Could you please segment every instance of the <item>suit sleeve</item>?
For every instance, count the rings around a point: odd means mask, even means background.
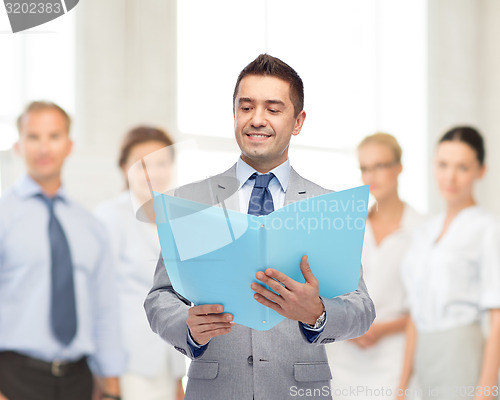
[[[190,307],[190,302],[175,291],[172,286],[164,265],[163,259],[160,255],[156,268],[154,279],[153,286],[146,298],[144,305],[149,322],[153,331],[170,344],[177,350],[183,354],[193,359],[195,358],[187,342],[187,323],[188,311]]]
[[[327,321],[323,330],[313,343],[322,344],[331,343],[335,341],[347,340],[353,338],[361,336],[369,329],[375,318],[375,310],[374,305],[368,293],[363,277],[363,269],[361,265],[358,287],[355,291],[339,296],[332,298],[321,297],[325,306]]]

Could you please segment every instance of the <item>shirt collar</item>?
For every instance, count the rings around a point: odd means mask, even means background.
[[[279,165],[269,172],[274,174],[276,178],[281,186],[284,192],[286,193],[290,177],[291,165],[288,158],[286,161]],[[236,166],[236,177],[239,181],[239,185],[238,190],[244,185],[253,173],[258,172],[239,157]]]
[[[16,182],[15,189],[17,193],[21,198],[26,199],[41,194],[45,195],[40,185],[27,174],[25,174]],[[67,201],[67,197],[65,189],[61,186],[57,191],[56,196],[64,201]]]

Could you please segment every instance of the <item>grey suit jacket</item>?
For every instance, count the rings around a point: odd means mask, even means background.
[[[236,324],[228,334],[212,338],[203,354],[195,359],[187,343],[187,319],[190,303],[174,291],[160,257],[155,274],[153,287],[145,300],[145,307],[149,321],[153,330],[182,353],[193,359],[189,369],[186,399],[247,400],[261,400],[297,398],[331,398],[330,380],[331,376],[323,344],[358,337],[366,332],[375,318],[374,306],[367,292],[361,270],[358,289],[353,292],[333,298],[322,298],[326,309],[327,322],[323,331],[313,343],[309,342],[304,335],[299,322],[286,319],[268,331],[259,331]],[[208,204],[217,204],[228,197],[228,178],[236,178],[236,164],[227,171],[207,180],[184,186],[176,191],[176,196]],[[292,169],[284,204],[331,192],[301,177]],[[237,195],[224,202],[226,207],[238,210]]]

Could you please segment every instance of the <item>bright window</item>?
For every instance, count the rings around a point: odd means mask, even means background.
[[[243,67],[260,53],[266,52],[287,62],[302,76],[305,86],[306,122],[300,135],[292,139],[290,159],[296,169],[310,179],[332,189],[340,189],[361,184],[355,156],[356,145],[364,136],[379,131],[391,133],[400,141],[404,152],[404,172],[401,178],[401,196],[423,212],[427,211],[426,100],[426,2],[421,0],[400,1],[396,0],[317,0],[313,2],[298,0],[261,0],[252,2],[184,0],[177,2],[178,16],[178,126],[180,131],[193,137],[233,138],[232,95],[237,75]],[[180,171],[199,168],[199,164],[187,163]],[[219,164],[214,154],[211,166]],[[234,148],[228,145],[227,152],[234,152]]]
[[[2,164],[7,159],[1,155],[9,150],[17,139],[17,133],[15,122],[18,115],[27,103],[34,100],[47,100],[55,102],[65,109],[73,116],[75,107],[75,13],[69,13],[52,21],[24,32],[14,34],[10,33],[10,27],[7,17],[7,13],[0,12],[0,51],[2,58],[0,66],[0,179]],[[0,181],[0,195],[3,186]]]

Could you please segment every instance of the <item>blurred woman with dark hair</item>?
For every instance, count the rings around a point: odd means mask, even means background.
[[[181,380],[185,373],[185,357],[151,331],[143,306],[144,300],[152,286],[154,273],[160,249],[152,204],[152,190],[163,192],[168,189],[173,178],[173,164],[174,160],[173,141],[167,133],[160,129],[147,126],[140,126],[128,132],[123,141],[118,163],[124,177],[127,190],[119,196],[99,206],[95,212],[109,230],[117,270],[121,297],[121,321],[125,347],[128,353],[128,368],[121,380],[123,400],[161,400],[172,399],[179,400],[184,398]]]
[[[405,389],[409,377],[413,370],[422,399],[458,400],[463,399],[496,399],[498,395],[498,376],[500,361],[500,226],[497,219],[478,205],[474,196],[474,186],[485,174],[485,150],[483,140],[478,131],[470,127],[464,126],[452,129],[443,136],[438,144],[435,159],[435,176],[441,196],[445,203],[445,211],[418,229],[403,263],[403,277],[407,291],[411,316],[407,337],[407,355],[400,388]],[[485,339],[480,325],[483,316],[489,316],[489,325]]]

